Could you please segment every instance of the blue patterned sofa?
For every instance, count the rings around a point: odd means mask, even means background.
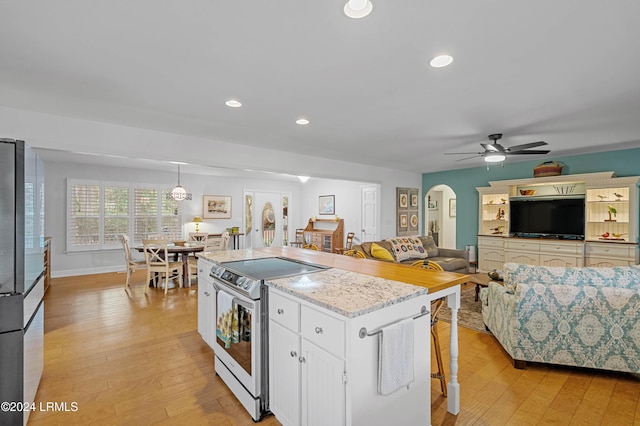
[[[507,262],[504,266],[504,285],[492,281],[481,291],[482,315],[485,324],[513,359],[515,368],[523,368],[527,361],[628,372],[640,373],[640,266],[600,268],[583,267],[571,268],[534,266]]]

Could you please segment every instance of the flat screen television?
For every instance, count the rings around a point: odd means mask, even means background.
[[[546,198],[534,199],[511,199],[509,209],[509,224],[511,236],[536,238],[543,237],[571,239],[584,239],[585,217],[585,201],[583,197],[550,199]]]

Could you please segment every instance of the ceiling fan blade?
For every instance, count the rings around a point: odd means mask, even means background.
[[[468,160],[473,158],[482,157],[483,157],[483,154],[477,154],[479,155],[470,156],[472,157],[467,157],[460,159],[456,160],[456,162]]]
[[[444,155],[461,155],[461,154],[465,155],[472,154],[480,155],[483,153],[471,152],[452,152],[448,153],[444,153]]]
[[[520,151],[512,152],[511,151],[504,153],[507,155],[526,155],[543,154],[547,154],[552,151],[548,150],[522,150],[524,151]]]
[[[499,144],[496,143],[492,144],[481,143],[480,145],[486,150],[484,151],[497,152],[505,152],[504,148]]]
[[[533,142],[519,145],[513,146],[507,149],[507,152],[514,152],[536,147],[547,145],[547,143],[543,141],[539,141],[537,142]]]

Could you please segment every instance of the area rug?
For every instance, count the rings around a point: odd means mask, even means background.
[[[458,325],[467,328],[481,332],[491,334],[490,332],[486,330],[482,317],[481,308],[481,301],[475,301],[475,284],[469,283],[461,287],[461,305],[458,311]],[[451,312],[445,303],[438,315],[439,320],[451,323]]]

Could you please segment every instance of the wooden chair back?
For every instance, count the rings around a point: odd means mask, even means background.
[[[366,258],[366,256],[361,252],[357,250],[349,249],[351,250],[347,250],[342,253],[344,255],[353,257],[358,258]]]
[[[227,250],[230,239],[230,235],[229,232],[225,232],[220,235],[208,235],[204,242],[204,252],[211,251],[216,251]]]
[[[350,250],[352,249],[353,244],[353,240],[355,236],[355,233],[353,232],[349,232],[347,235],[345,249]]]
[[[429,259],[425,259],[423,260],[419,260],[415,262],[414,262],[410,265],[414,267],[419,267],[425,269],[437,271],[444,271],[444,269],[437,263],[427,260]]]
[[[190,232],[189,235],[189,242],[196,243],[204,243],[204,242],[208,235],[208,233],[204,233],[198,232],[199,233],[194,232]]]
[[[153,271],[163,272],[168,265],[169,260],[167,250],[168,240],[164,239],[143,239],[143,249],[147,266]]]

